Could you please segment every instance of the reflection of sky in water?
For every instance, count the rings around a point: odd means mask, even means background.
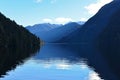
[[[93,72],[92,69],[89,68],[86,64],[82,62],[78,63],[68,63],[68,61],[66,60],[53,60],[45,61],[35,60],[31,59],[31,60],[26,61],[24,65],[19,66],[14,70],[10,71],[7,76],[4,77],[6,78],[0,79],[1,80],[102,80],[98,77],[97,73]]]

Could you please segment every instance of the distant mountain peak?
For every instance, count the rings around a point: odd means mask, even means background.
[[[65,37],[75,31],[83,25],[76,23],[78,22],[70,22],[68,23],[63,25],[61,24],[54,24],[46,23],[48,24],[45,23],[32,26],[25,27],[29,30],[29,31],[41,38],[43,40],[47,42],[54,42],[60,40],[60,39]]]

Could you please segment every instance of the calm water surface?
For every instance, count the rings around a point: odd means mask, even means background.
[[[92,79],[96,80],[100,80],[100,79],[97,74],[98,73],[96,73],[86,65],[87,64],[81,63],[71,64],[69,63],[65,60],[56,60],[46,61],[34,60],[32,59],[27,61],[22,65],[17,67],[16,69],[9,72],[8,71],[8,75],[4,78],[1,80],[94,80]]]
[[[13,70],[8,71],[6,75],[2,78],[0,78],[0,80],[105,80],[103,79],[108,80],[117,79],[116,77],[109,68],[109,67],[106,63],[105,59],[94,49],[90,46],[87,46],[85,45],[81,47],[81,45],[73,45],[55,44],[48,44],[44,45],[37,54],[33,56],[24,61],[25,62],[19,65]],[[112,77],[109,77],[110,76]]]

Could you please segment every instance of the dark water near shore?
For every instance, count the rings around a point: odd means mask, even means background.
[[[109,66],[104,56],[101,55],[99,51],[92,46],[83,44],[68,45],[64,44],[47,44],[43,46],[42,46],[39,52],[38,52],[32,56],[22,61],[21,64],[17,64],[17,67],[12,69],[13,70],[6,70],[7,74],[0,78],[0,80],[119,80],[116,74],[115,75]]]

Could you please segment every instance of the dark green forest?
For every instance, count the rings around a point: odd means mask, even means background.
[[[16,65],[17,65],[23,62],[23,60],[29,57],[38,51],[40,47],[40,39],[33,34],[31,33],[22,26],[17,24],[15,21],[10,20],[10,19],[5,17],[1,12],[0,15],[0,76],[6,74],[7,71],[12,69],[16,67]]]
[[[24,48],[24,50],[30,50],[31,48],[33,49],[37,46],[38,46],[39,43],[40,45],[40,39],[38,38],[23,27],[24,26],[17,25],[15,21],[11,21],[10,19],[5,17],[4,15],[0,13],[0,49],[5,48],[10,48],[15,50],[19,48]]]

